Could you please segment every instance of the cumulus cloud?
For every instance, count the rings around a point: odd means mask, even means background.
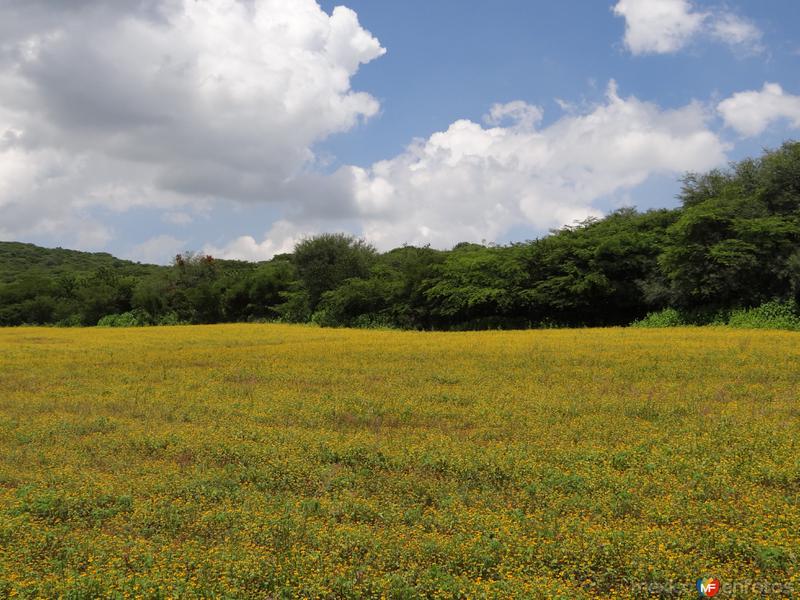
[[[281,201],[288,197],[286,186],[314,162],[313,145],[333,133],[344,131],[377,113],[380,104],[370,95],[352,90],[350,82],[359,67],[385,53],[378,40],[360,26],[355,12],[342,6],[327,15],[314,0],[133,0],[129,1],[83,0],[60,3],[31,0],[0,5],[0,132],[0,163],[3,168],[0,201],[4,214],[1,235],[22,237],[46,226],[29,214],[47,214],[52,228],[64,230],[90,219],[92,206],[124,210],[134,206],[154,206],[172,210],[204,200]]]
[[[351,215],[365,238],[383,250],[406,243],[446,247],[461,241],[495,241],[515,226],[526,225],[541,231],[601,214],[597,201],[610,195],[629,191],[656,174],[672,174],[715,167],[725,162],[726,146],[708,126],[709,112],[697,102],[675,110],[666,110],[633,97],[621,98],[613,81],[604,102],[580,113],[570,112],[544,129],[538,126],[544,110],[521,102],[494,106],[486,117],[487,127],[468,120],[455,121],[448,129],[414,142],[400,155],[365,168],[347,166],[336,175],[349,177],[354,204]],[[265,258],[277,247],[288,248],[288,242],[297,239],[296,232],[304,230],[301,219],[282,223],[282,231],[272,231],[260,245],[254,238],[242,238],[221,250],[224,256]]]
[[[274,202],[281,217],[264,235],[258,228],[227,243],[221,234],[204,251],[226,258],[263,259],[288,250],[306,234],[342,229],[360,233],[383,249],[409,242],[444,247],[463,240],[496,240],[519,225],[542,230],[598,214],[602,198],[630,191],[653,175],[705,169],[724,163],[726,147],[709,127],[707,109],[697,102],[671,111],[633,97],[621,97],[613,84],[601,104],[572,106],[556,121],[543,127],[543,109],[519,100],[492,106],[481,123],[462,119],[425,139],[416,140],[400,155],[366,166],[346,166],[327,176],[320,173],[313,148],[334,132],[346,131],[379,112],[377,99],[350,86],[357,69],[385,53],[378,40],[363,28],[354,12],[341,6],[328,15],[315,0],[9,0],[0,6],[0,239],[46,238],[87,249],[105,246],[115,233],[100,217],[101,211],[125,212],[134,207],[154,208],[155,219],[180,228],[223,203]],[[661,52],[680,47],[715,22],[683,0],[619,0],[617,13],[648,26],[660,43],[634,31],[630,48]],[[162,261],[183,248],[184,240],[157,232],[132,251],[140,260]],[[668,25],[650,22],[636,6],[650,2],[684,9],[659,13]],[[725,26],[731,39],[749,39],[732,21]],[[783,105],[780,114],[793,118]]]
[[[754,137],[764,132],[773,122],[785,119],[795,128],[800,128],[800,96],[786,93],[780,85],[775,83],[765,83],[762,90],[752,90],[737,93],[718,104],[718,110],[727,125],[747,137]]]
[[[725,162],[725,146],[707,126],[707,111],[697,103],[675,110],[665,110],[632,97],[621,98],[612,81],[605,102],[585,114],[570,114],[541,130],[532,126],[543,109],[514,105],[514,111],[500,111],[518,119],[505,127],[484,127],[467,120],[456,121],[447,130],[417,142],[400,155],[366,169],[351,167],[356,199],[367,239],[383,247],[409,243],[446,245],[465,240],[495,240],[515,225],[525,223],[542,230],[600,213],[594,204],[601,197],[637,186],[655,173],[676,173],[691,169],[705,169]]]
[[[625,18],[626,24],[624,42],[629,51],[635,55],[648,54],[665,54],[677,52],[695,40],[702,37],[721,41],[734,47],[753,52],[761,50],[760,41],[763,34],[758,27],[750,21],[727,10],[701,11],[697,10],[690,0],[619,0],[613,8],[615,15]]]
[[[620,0],[613,8],[615,14],[626,19],[625,43],[628,49],[635,54],[660,53],[670,53],[679,50],[701,31],[709,14],[696,12],[688,0]]]
[[[239,237],[222,247],[207,244],[204,248],[203,252],[219,258],[228,259],[256,261],[267,260],[277,254],[292,252],[296,243],[314,231],[304,227],[300,227],[288,221],[282,220],[274,223],[261,242],[248,235]]]
[[[187,250],[185,240],[181,240],[169,235],[162,234],[151,238],[133,248],[128,256],[131,259],[146,263],[157,264],[167,264],[178,254]]]

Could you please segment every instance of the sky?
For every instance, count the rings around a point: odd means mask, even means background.
[[[365,0],[185,0],[0,0],[0,239],[110,253],[142,262],[168,263],[176,253],[191,250],[226,258],[265,260],[312,234],[341,231],[362,237],[382,251],[408,243],[446,249],[461,241],[504,243],[536,238],[554,229],[628,205],[644,209],[677,206],[682,173],[714,169],[800,137],[800,3],[795,0],[572,0],[563,3],[534,0],[405,0],[401,2]]]

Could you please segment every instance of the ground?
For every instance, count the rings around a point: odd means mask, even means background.
[[[331,330],[289,325],[223,325],[140,329],[0,329],[0,597],[176,597],[599,598],[657,595],[692,599],[698,577],[719,577],[727,597],[753,598],[756,585],[785,598],[800,591],[800,334],[703,328],[659,330],[626,329],[456,333]]]

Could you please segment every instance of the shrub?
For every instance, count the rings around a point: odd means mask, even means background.
[[[82,324],[81,320],[80,315],[74,314],[60,320],[56,323],[56,327],[80,327]]]
[[[797,303],[793,300],[787,302],[771,301],[754,308],[738,310],[732,313],[728,321],[728,326],[736,328],[800,330],[800,314]]]
[[[675,327],[687,325],[685,318],[679,311],[673,308],[667,308],[658,312],[649,313],[646,317],[631,324],[631,327],[652,328],[660,328]]]
[[[173,326],[186,324],[186,321],[181,321],[178,315],[174,311],[161,316],[154,324],[161,326]]]
[[[150,315],[145,311],[141,309],[134,309],[133,311],[117,314],[107,315],[101,318],[97,324],[100,327],[138,327],[150,325],[152,322]]]
[[[396,329],[397,327],[393,321],[389,316],[380,314],[363,314],[365,315],[360,315],[354,319],[351,326],[356,328],[371,329]]]
[[[312,314],[311,319],[311,323],[318,325],[321,327],[338,327],[343,326],[334,317],[328,309],[319,309]]]

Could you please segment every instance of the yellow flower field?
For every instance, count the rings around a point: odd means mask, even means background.
[[[717,597],[752,597],[766,585],[774,598],[800,595],[800,334],[716,329],[635,330],[631,329],[450,333],[333,330],[281,325],[225,325],[140,329],[4,329],[0,339],[0,597],[64,598],[561,598],[698,597],[693,585],[699,577],[718,577],[726,590]]]

